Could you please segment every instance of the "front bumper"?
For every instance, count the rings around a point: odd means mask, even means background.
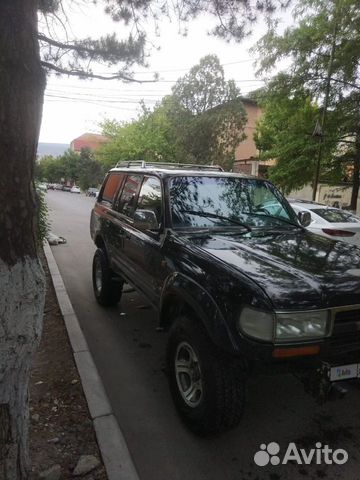
[[[317,369],[323,363],[333,366],[355,364],[360,362],[360,305],[354,305],[352,306],[336,307],[331,310],[332,318],[331,335],[326,338],[315,341],[299,342],[294,343],[280,344],[261,343],[247,339],[242,345],[240,350],[253,366],[258,368],[267,370],[275,373],[283,371],[292,371],[308,369]]]

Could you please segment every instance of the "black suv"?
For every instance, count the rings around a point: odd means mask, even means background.
[[[281,193],[268,181],[226,172],[217,167],[127,162],[111,170],[106,177],[91,215],[91,235],[97,247],[93,263],[93,283],[96,299],[103,306],[115,305],[120,299],[123,283],[128,282],[144,295],[159,313],[159,326],[164,330],[170,330],[167,352],[167,362],[170,386],[176,406],[182,418],[192,430],[200,434],[207,434],[232,428],[238,423],[244,406],[246,376],[251,372],[293,372],[302,379],[309,390],[322,399],[336,382],[360,377],[360,250],[355,246],[330,240],[308,232],[303,225],[310,221],[304,213],[297,216]]]

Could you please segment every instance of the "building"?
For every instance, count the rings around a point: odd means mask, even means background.
[[[232,171],[251,175],[263,177],[266,173],[268,167],[274,164],[274,160],[262,161],[259,160],[259,152],[256,147],[255,142],[253,137],[256,129],[256,124],[262,115],[262,110],[255,100],[247,98],[241,98],[247,115],[247,122],[244,131],[246,137],[238,146],[235,151],[235,159]]]
[[[244,131],[246,138],[238,146],[235,151],[235,158],[233,168],[234,172],[242,173],[259,177],[265,178],[268,168],[276,164],[276,159],[268,160],[259,160],[259,152],[256,147],[255,142],[253,137],[256,129],[256,124],[260,119],[262,115],[262,111],[255,100],[247,98],[241,98],[247,114],[247,122]],[[331,206],[342,208],[349,208],[351,200],[352,182],[335,185],[331,185],[320,182],[317,190],[316,201]],[[288,196],[297,199],[308,200],[312,200],[312,185],[307,185],[301,189],[292,191]],[[356,211],[360,213],[360,199],[359,197]],[[351,177],[351,167],[349,167],[349,177]]]
[[[70,149],[76,153],[80,153],[82,148],[87,148],[93,151],[97,150],[105,143],[109,141],[109,138],[103,135],[99,134],[90,133],[86,133],[78,137],[71,141],[70,145]]]

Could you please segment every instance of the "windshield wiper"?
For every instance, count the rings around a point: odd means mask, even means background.
[[[252,212],[248,214],[251,215],[252,215],[264,218],[264,217],[273,219],[278,220],[282,222],[301,229],[304,230],[304,228],[303,226],[292,222],[283,218],[274,216],[272,215],[264,214],[260,214]]]
[[[224,216],[210,212],[199,211],[193,210],[180,210],[180,213],[188,213],[186,214],[201,216],[210,218],[214,218],[227,221],[229,222],[247,229],[248,233],[252,231],[252,228],[248,225],[237,220]]]

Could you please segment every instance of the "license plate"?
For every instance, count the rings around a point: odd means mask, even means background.
[[[345,365],[341,366],[331,367],[330,372],[330,381],[337,381],[360,377],[360,364],[351,364],[349,365]]]

